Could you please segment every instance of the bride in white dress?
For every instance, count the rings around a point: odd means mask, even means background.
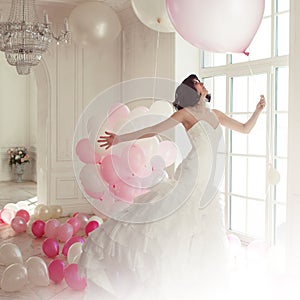
[[[223,217],[223,204],[217,190],[222,167],[219,148],[222,144],[222,131],[220,125],[242,133],[250,133],[265,105],[265,100],[262,95],[255,111],[245,124],[230,118],[218,110],[211,110],[206,107],[206,103],[210,98],[206,89],[196,76],[192,74],[184,80],[177,89],[174,104],[177,110],[170,118],[156,125],[127,134],[119,135],[109,132],[98,140],[102,147],[108,148],[119,143],[154,136],[181,123],[185,128],[193,148],[177,169],[174,179],[165,181],[152,188],[150,192],[135,199],[135,203],[148,204],[139,206],[135,205],[121,212],[116,219],[110,219],[90,234],[84,246],[79,263],[79,270],[86,276],[88,285],[86,295],[86,299],[120,300],[170,300],[223,299],[229,274],[228,269],[229,255]]]

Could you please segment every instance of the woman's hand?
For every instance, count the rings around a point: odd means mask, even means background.
[[[118,136],[115,134],[111,132],[105,131],[106,136],[100,136],[98,140],[96,141],[100,143],[100,147],[105,147],[106,150],[110,148],[113,144],[114,145],[118,143]]]
[[[260,100],[257,105],[256,108],[257,111],[261,112],[264,108],[266,104],[264,95],[260,95]]]

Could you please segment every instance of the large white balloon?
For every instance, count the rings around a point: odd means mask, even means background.
[[[12,243],[5,243],[1,245],[0,250],[0,265],[10,266],[9,265],[11,264],[18,263],[23,263],[22,253],[17,245]]]
[[[117,15],[110,7],[102,3],[96,2],[86,2],[78,5],[73,9],[69,17],[70,28],[72,33],[72,37],[74,41],[78,44],[82,46],[91,45],[99,46],[112,41],[118,36],[121,30],[121,25]]]
[[[265,0],[209,0],[166,0],[167,9],[170,19],[176,30],[184,39],[199,48],[210,51],[227,53],[241,53],[245,52],[255,35],[261,23],[264,11]]]
[[[28,276],[28,281],[34,285],[37,286],[48,286],[49,284],[49,277],[48,270],[47,266],[45,262],[42,258],[36,256],[32,256],[27,259],[25,263],[25,267],[27,268]]]
[[[14,263],[16,264],[12,264],[5,269],[3,275],[1,282],[1,289],[8,292],[14,292],[22,290],[25,286],[27,282],[27,270],[23,265],[19,263]]]
[[[132,7],[136,15],[142,23],[151,29],[160,32],[174,32],[175,30],[169,18],[166,8],[166,4],[165,0],[131,0]]]

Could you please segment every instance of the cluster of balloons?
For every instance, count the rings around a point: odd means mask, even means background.
[[[259,0],[242,0],[238,1],[234,0],[225,0],[221,1],[215,0],[189,0],[189,3],[185,0],[154,0],[150,1],[146,0],[131,0],[133,9],[136,15],[143,24],[156,31],[161,32],[171,32],[176,30],[186,41],[201,49],[214,52],[233,53],[244,53],[253,39],[261,23],[263,17],[265,1]]]
[[[140,106],[130,110],[128,106],[122,103],[115,103],[109,110],[107,119],[100,129],[97,127],[99,122],[91,118],[87,124],[87,130],[89,137],[82,138],[76,144],[76,154],[80,161],[84,164],[80,171],[79,177],[85,193],[92,198],[102,200],[107,195],[115,199],[130,203],[134,203],[134,198],[147,192],[149,188],[156,184],[168,176],[165,168],[173,164],[176,160],[178,154],[177,147],[174,142],[167,140],[160,141],[157,137],[153,137],[119,144],[107,150],[100,148],[98,143],[94,139],[105,134],[105,131],[111,131],[117,133],[135,130],[140,127],[143,128],[147,126],[147,117],[149,120],[154,116],[160,115],[165,118],[171,115],[173,111],[171,104],[166,101],[155,101],[149,108]]]
[[[36,219],[40,219],[46,221],[50,219],[51,218],[60,218],[62,215],[63,211],[61,206],[59,205],[51,205],[39,204],[35,207],[34,212],[34,214],[33,214]]]
[[[26,225],[29,220],[30,216],[30,215],[28,211],[28,205],[24,205],[20,202],[18,203],[7,203],[0,211],[0,224],[10,224],[14,227],[16,228],[16,232],[21,232],[26,231],[27,225]]]

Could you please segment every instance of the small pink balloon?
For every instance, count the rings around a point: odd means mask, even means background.
[[[95,152],[89,141],[89,139],[85,138],[80,140],[79,140],[76,146],[76,153],[80,160],[85,163],[88,164],[97,164],[101,162],[101,155]]]
[[[59,254],[59,245],[57,241],[55,239],[51,238],[46,238],[48,239],[45,239],[42,245],[42,249],[45,255],[51,258],[53,258]]]
[[[79,219],[75,217],[72,217],[68,219],[67,222],[68,223],[72,225],[73,229],[73,233],[74,235],[79,232],[80,228],[80,221]]]
[[[34,236],[38,237],[39,238],[43,236],[44,235],[45,223],[43,220],[36,220],[32,223],[31,228],[31,230]]]
[[[24,218],[20,216],[16,216],[16,217],[12,219],[11,224],[12,229],[16,232],[18,233],[25,232],[26,232],[27,228],[27,223]]]
[[[21,217],[27,222],[29,221],[30,217],[30,215],[28,211],[24,209],[21,209],[17,211],[16,216],[20,216]]]
[[[80,221],[80,227],[81,229],[85,228],[86,224],[87,224],[89,219],[89,215],[85,213],[78,213],[78,215],[76,216]]]
[[[56,283],[60,283],[64,278],[64,271],[65,265],[63,261],[59,259],[55,259],[49,263],[48,267],[49,277],[52,281]]]
[[[1,211],[1,216],[0,216],[4,223],[9,224],[10,224],[13,218],[14,218],[16,213],[12,210],[5,208],[4,207]]]
[[[64,245],[62,250],[62,254],[65,256],[67,256],[68,251],[71,245],[77,242],[81,242],[83,244],[85,241],[83,237],[77,236],[73,236],[75,237],[71,237]]]
[[[112,186],[110,186],[110,190],[119,200],[124,201],[129,203],[133,203],[135,196],[137,195],[138,189],[137,189],[132,186],[128,184],[124,181],[122,180],[120,180],[117,182]]]
[[[137,144],[131,144],[129,145],[123,149],[121,156],[125,163],[129,168],[131,172],[131,173],[135,173],[139,172],[146,162],[146,159],[145,154],[142,148]]]
[[[108,125],[111,127],[113,127],[116,122],[122,119],[124,119],[129,115],[130,111],[130,110],[127,105],[126,105],[122,103],[114,103],[110,108],[108,114]]]
[[[60,225],[60,224],[59,220],[55,219],[51,219],[46,222],[44,231],[45,231],[44,235],[47,237],[51,238],[55,238],[57,234],[57,230]]]
[[[166,140],[161,142],[160,142],[158,146],[158,155],[162,156],[165,162],[166,167],[170,166],[171,165],[175,162],[177,155],[177,149],[176,144],[170,141]]]
[[[92,221],[88,222],[88,223],[85,228],[85,232],[87,236],[88,236],[90,232],[94,231],[95,229],[99,227],[99,223],[96,221]]]
[[[72,225],[68,223],[64,223],[59,226],[57,230],[57,239],[61,242],[65,242],[72,237],[73,233],[73,229]]]
[[[64,270],[64,274],[65,280],[69,287],[75,290],[84,290],[86,287],[87,286],[86,279],[85,277],[80,277],[78,273],[78,265],[73,263],[71,264],[69,264]]]
[[[117,169],[120,164],[121,164],[121,160],[119,156],[113,155],[108,155],[106,156],[105,156],[100,167],[100,173],[104,181],[105,181],[109,184],[113,184],[117,181],[119,180],[118,169]]]

